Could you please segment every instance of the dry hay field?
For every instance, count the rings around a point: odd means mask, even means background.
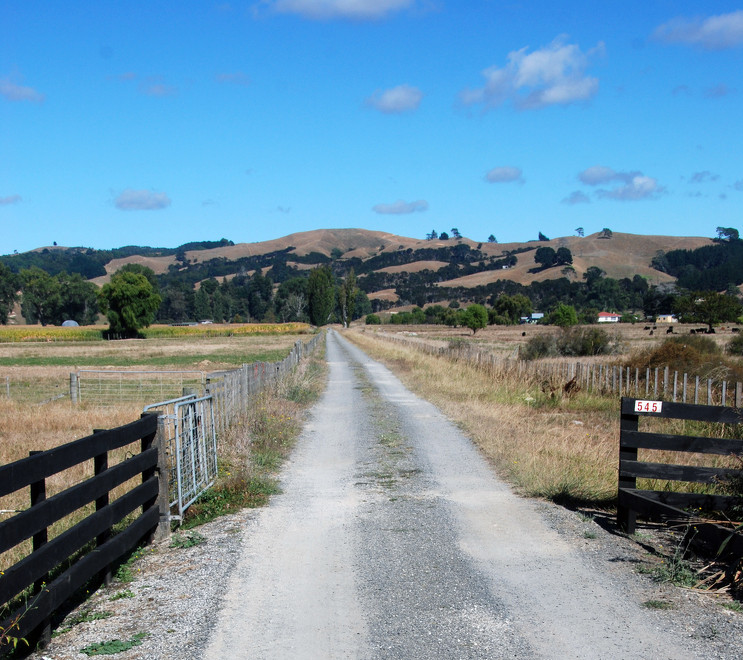
[[[563,394],[561,381],[546,389],[543,379],[518,370],[515,359],[520,346],[537,334],[559,332],[558,328],[546,326],[490,326],[474,335],[467,329],[454,329],[441,326],[394,326],[354,327],[344,335],[394,371],[411,390],[435,404],[468,433],[502,476],[525,495],[550,499],[558,502],[612,509],[616,495],[619,436],[619,397],[581,391],[569,395]],[[415,344],[422,343],[438,346],[457,345],[470,342],[503,358],[515,358],[499,366],[480,368],[470,363],[423,353]],[[662,343],[666,339],[665,328],[659,324],[652,337],[644,325],[614,324],[604,329],[617,337],[624,358],[639,350]],[[694,454],[654,454],[651,459],[640,451],[640,460],[727,466],[731,458],[721,457],[717,460]],[[640,480],[639,487],[652,489],[709,488],[702,485]],[[666,427],[663,432],[705,435],[680,421],[675,427]],[[714,340],[722,345],[732,337],[731,330],[718,330]],[[412,340],[403,344],[385,339],[384,334],[393,334]],[[692,326],[674,325],[674,335],[688,334]],[[615,355],[580,360],[612,362],[619,358]],[[728,428],[719,432],[739,437],[740,429]],[[573,362],[577,358],[551,358]]]
[[[143,407],[141,402],[118,403],[110,406],[84,402],[74,407],[68,397],[70,373],[80,369],[113,370],[193,370],[206,372],[235,368],[246,362],[283,360],[297,340],[308,340],[308,334],[258,335],[225,337],[180,337],[168,339],[144,339],[113,341],[93,341],[14,343],[0,343],[0,465],[28,456],[29,451],[44,450],[87,436],[95,429],[114,428],[139,418]],[[92,475],[92,465],[83,464],[54,476],[47,481],[48,497]],[[28,506],[28,493],[17,493],[0,499],[0,520]],[[0,570],[18,558],[17,553],[27,551],[20,545],[11,556],[0,556]],[[125,449],[108,459],[111,466],[125,458]],[[60,530],[69,527],[73,520],[64,520],[58,526]],[[50,529],[50,538],[59,532],[55,529]]]

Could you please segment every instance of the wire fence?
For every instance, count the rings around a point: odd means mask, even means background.
[[[206,381],[206,373],[202,371],[161,371],[99,370],[80,370],[70,375],[70,395],[74,403],[93,403],[101,405],[132,402],[136,403],[167,399],[179,396],[185,388],[203,389]]]
[[[414,348],[422,352],[455,361],[465,362],[497,378],[512,374],[524,379],[531,378],[544,381],[555,381],[555,385],[565,385],[572,380],[572,386],[586,391],[615,396],[644,397],[674,402],[743,407],[743,383],[724,379],[704,378],[664,367],[640,369],[609,364],[586,358],[579,360],[565,358],[557,359],[525,360],[503,357],[469,344],[453,346],[435,346],[420,340],[387,333],[374,333],[374,337]]]
[[[172,519],[182,520],[185,510],[216,481],[218,474],[218,439],[266,387],[289,374],[299,363],[301,359],[314,351],[324,334],[318,334],[306,343],[297,340],[289,355],[280,362],[244,364],[238,369],[206,375],[203,387],[193,389],[192,393],[144,406],[144,412],[157,412],[167,468],[170,515]]]

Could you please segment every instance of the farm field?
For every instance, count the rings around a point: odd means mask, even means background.
[[[354,326],[363,332],[368,333],[382,332],[414,338],[436,346],[446,346],[452,341],[465,341],[503,358],[518,358],[518,349],[535,336],[557,333],[559,329],[553,326],[532,324],[512,326],[490,325],[474,334],[467,328],[455,328],[439,325],[388,325]],[[608,324],[590,326],[601,328],[618,341],[622,356],[635,351],[660,345],[668,337],[690,335],[690,330],[700,328],[699,324],[678,324],[668,325],[640,323],[632,324]],[[731,326],[726,326],[717,329],[715,335],[706,335],[723,348],[733,335]],[[670,327],[674,328],[672,334],[666,334]],[[617,356],[611,356],[607,359],[616,359]],[[590,358],[594,360],[602,358]]]
[[[153,403],[169,396],[143,401],[130,400],[97,402],[84,400],[78,405],[71,405],[69,395],[70,372],[79,369],[148,371],[190,370],[204,373],[235,368],[245,363],[282,360],[297,341],[306,340],[310,335],[293,333],[268,335],[238,335],[227,337],[186,336],[168,339],[78,342],[0,343],[0,465],[26,457],[30,451],[46,450],[91,434],[94,429],[112,428],[126,424],[140,417],[144,403]],[[89,476],[88,466],[80,465],[47,479],[48,497]],[[29,502],[18,500],[19,493],[0,499],[0,511],[10,512],[26,508]],[[29,550],[22,545],[7,557],[0,555],[0,569]],[[86,511],[79,511],[72,520],[65,520],[49,531],[52,537],[75,522]],[[124,459],[127,451],[121,450],[109,456],[110,466]]]

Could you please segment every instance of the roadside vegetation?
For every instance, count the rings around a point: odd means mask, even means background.
[[[471,435],[499,472],[523,494],[568,504],[613,507],[616,499],[619,431],[619,406],[617,398],[565,387],[567,383],[554,376],[546,379],[520,369],[516,361],[503,359],[491,365],[427,354],[414,346],[379,339],[374,331],[361,328],[346,333],[347,337],[394,370],[409,388],[434,403]],[[656,353],[667,358],[680,352],[688,358],[686,366],[702,371],[719,368],[723,353],[709,337],[683,337],[694,341],[687,344],[679,338],[650,344],[638,333],[634,339],[611,336],[601,329],[588,327],[562,330],[531,328],[527,339],[512,329],[512,350],[506,351],[499,331],[491,337],[483,336],[479,341],[459,336],[449,338],[445,344],[443,334],[429,335],[420,327],[411,340],[419,343],[460,348],[469,342],[481,349],[490,349],[502,358],[515,358],[526,353],[535,360],[545,354],[552,361],[563,359],[559,356],[593,355],[605,364],[643,364]],[[677,463],[731,465],[731,458],[656,453],[655,460]],[[681,482],[640,481],[640,487],[676,490],[685,487]],[[689,488],[702,492],[725,489],[725,483],[709,486],[690,484]],[[687,431],[669,428],[664,431],[694,433],[693,423],[687,423]],[[737,429],[727,428],[720,432],[736,437]],[[548,346],[548,351],[535,351],[535,347]],[[739,369],[732,360],[729,369]]]
[[[265,505],[271,495],[279,492],[277,473],[293,448],[301,430],[303,413],[320,395],[324,387],[326,371],[324,360],[324,348],[319,348],[314,355],[300,363],[293,373],[257,396],[254,403],[220,440],[218,481],[187,510],[183,527],[188,529],[223,515],[245,508]]]

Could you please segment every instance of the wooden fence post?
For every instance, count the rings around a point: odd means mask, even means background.
[[[625,488],[636,489],[636,478],[627,476],[623,474],[621,465],[623,461],[637,461],[638,457],[638,449],[631,447],[622,447],[620,441],[619,462],[619,468],[618,489]],[[619,505],[617,512],[617,516],[620,527],[628,534],[634,534],[636,525],[636,512],[625,506]],[[620,435],[628,431],[638,431],[638,415],[622,414],[620,424]]]
[[[44,478],[30,484],[30,501],[31,507],[41,504],[46,498],[46,488],[45,479]],[[38,645],[43,648],[47,646],[51,640],[51,619],[48,617],[41,622],[39,629]],[[32,536],[32,553],[39,550],[48,542],[48,529],[44,528]],[[48,581],[48,573],[34,581],[34,586],[33,590],[34,594],[40,593],[45,587]],[[29,451],[29,456],[33,456],[42,453],[42,451]]]
[[[69,389],[70,399],[73,404],[78,404],[78,395],[79,391],[78,380],[78,376],[76,372],[70,372],[70,384]]]
[[[158,417],[158,421],[157,432],[155,441],[158,449],[158,464],[157,468],[159,480],[159,489],[157,505],[160,513],[159,523],[154,538],[155,542],[167,538],[170,534],[170,499],[169,486],[170,480],[169,469],[166,452],[166,442],[165,421],[165,417]]]
[[[156,431],[141,438],[140,452],[144,452],[151,448],[156,440],[157,435]],[[143,515],[147,513],[153,507],[157,508],[159,503],[158,495],[142,504],[142,511]],[[142,483],[146,482],[154,476],[157,472],[158,466],[142,471]],[[147,534],[147,543],[152,543],[155,537],[158,528],[156,527]],[[156,413],[142,413],[142,417]]]
[[[94,456],[94,475],[97,476],[108,470],[108,452],[104,452]],[[109,494],[107,491],[95,500],[95,510],[98,511],[109,505]],[[109,527],[96,537],[96,547],[102,546],[111,536],[111,530]],[[101,574],[101,580],[107,587],[112,583],[112,573],[111,566],[107,565],[105,569]],[[94,429],[92,433],[96,434],[101,432],[105,429]]]

